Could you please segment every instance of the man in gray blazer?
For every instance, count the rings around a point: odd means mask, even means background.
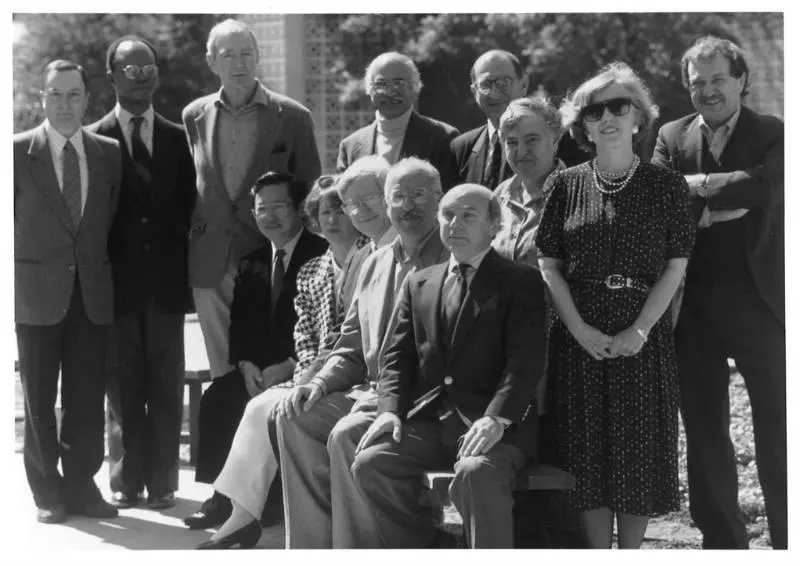
[[[190,225],[189,252],[189,280],[208,355],[212,378],[226,375],[235,368],[229,362],[228,333],[235,275],[240,258],[269,243],[258,229],[252,213],[253,200],[248,191],[266,171],[287,172],[308,185],[320,175],[320,162],[314,136],[314,127],[310,112],[300,104],[265,88],[255,77],[259,54],[254,34],[242,21],[228,19],[212,27],[207,44],[207,62],[222,83],[221,90],[191,102],[184,110],[182,116],[197,175],[197,199]],[[200,435],[196,481],[211,484],[221,470],[230,445],[224,448],[224,454],[208,454],[209,449]],[[195,529],[226,520],[231,503],[217,494],[188,520]],[[224,387],[211,388],[214,399],[203,398],[203,407],[222,406],[230,407],[238,402],[235,391],[226,396]],[[230,422],[232,438],[246,402],[241,405],[237,418]]]
[[[43,106],[47,118],[41,126],[14,136],[14,212],[15,318],[21,378],[25,403],[24,464],[40,523],[63,523],[69,514],[98,518],[116,518],[117,510],[103,499],[93,479],[104,461],[105,338],[113,316],[112,272],[106,249],[109,230],[116,208],[121,182],[121,156],[118,141],[84,131],[80,126],[88,104],[87,73],[80,65],[57,59],[46,66],[44,73]],[[61,424],[59,433],[54,410],[61,370]],[[59,458],[63,475],[58,470]]]

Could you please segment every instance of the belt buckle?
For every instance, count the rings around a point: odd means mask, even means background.
[[[623,275],[617,274],[613,274],[606,277],[604,282],[606,287],[612,290],[617,290],[626,287],[627,280]]]

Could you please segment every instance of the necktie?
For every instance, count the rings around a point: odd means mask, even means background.
[[[62,192],[68,210],[75,226],[79,226],[82,214],[81,193],[81,179],[79,163],[77,152],[71,142],[67,141],[63,149],[62,158]]]
[[[468,289],[467,277],[468,271],[471,267],[469,264],[458,264],[456,267],[456,284],[451,288],[445,303],[445,317],[447,337],[447,343],[451,345],[454,332],[455,326]]]
[[[716,161],[719,162],[722,153],[724,148],[724,142],[727,131],[728,125],[726,124],[717,128],[712,134],[709,146],[709,150]]]
[[[285,250],[279,248],[276,252],[272,271],[271,284],[271,310],[274,315],[275,306],[282,290],[285,271],[283,259],[286,254]]]
[[[484,173],[484,186],[493,191],[499,183],[502,164],[502,149],[497,132],[495,132],[492,137],[489,155],[488,156]]]
[[[132,125],[131,146],[131,152],[137,174],[142,183],[141,184],[143,192],[149,192],[149,186],[152,180],[151,167],[152,158],[141,135],[141,128],[145,118],[141,116],[133,116],[130,121]]]

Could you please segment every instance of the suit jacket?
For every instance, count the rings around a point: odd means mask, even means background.
[[[722,172],[710,174],[711,183],[721,183],[718,189],[709,192],[707,200],[693,196],[693,207],[697,214],[706,206],[711,210],[730,210],[745,208],[750,210],[744,217],[747,262],[759,292],[774,313],[781,321],[785,321],[784,244],[784,124],[778,117],[759,114],[743,106],[739,119],[719,160]],[[687,174],[702,173],[703,141],[698,114],[692,114],[665,125],[660,129],[652,162]]]
[[[55,325],[63,319],[69,307],[77,271],[86,312],[94,324],[111,324],[113,317],[113,294],[112,271],[107,251],[108,236],[119,196],[121,181],[121,160],[119,144],[115,140],[83,131],[83,141],[88,167],[88,191],[80,225],[75,228],[59,187],[44,125],[16,135],[13,139],[14,163],[14,248],[15,272],[15,321],[22,324],[39,325]]]
[[[353,299],[341,328],[341,333],[331,354],[317,377],[324,380],[328,391],[343,391],[355,386],[364,384],[366,380],[375,380],[378,376],[378,361],[391,336],[395,318],[397,298],[401,289],[395,289],[396,246],[399,242],[399,236],[394,245],[387,245],[375,251],[364,261],[359,274]],[[433,234],[423,247],[410,272],[448,260],[449,253],[442,243],[437,233]]]
[[[398,311],[394,335],[383,359],[378,386],[378,413],[390,411],[405,419],[414,400],[433,390],[438,390],[438,396],[446,398],[471,422],[485,415],[506,418],[518,426],[510,429],[505,440],[519,446],[528,455],[535,454],[535,437],[530,436],[536,419],[536,410],[529,410],[536,388],[544,373],[545,351],[545,293],[542,279],[531,266],[514,263],[491,250],[484,258],[470,285],[452,335],[452,343],[447,343],[444,325],[443,293],[449,262],[437,265],[414,274],[407,279]]]
[[[191,156],[185,143],[185,129],[155,113],[153,127],[152,181],[149,191],[141,186],[119,122],[113,111],[90,126],[88,130],[117,140],[122,151],[122,184],[119,203],[109,237],[109,255],[114,273],[115,311],[117,315],[141,312],[151,297],[164,312],[185,313],[190,305],[190,290],[188,284],[188,242],[189,224],[196,197],[195,174]]]
[[[236,265],[242,257],[268,243],[259,231],[251,212],[253,201],[248,191],[259,176],[270,170],[288,172],[309,184],[320,175],[321,167],[314,134],[314,125],[309,110],[297,102],[260,86],[270,100],[267,108],[259,107],[259,135],[250,167],[233,199],[229,195],[224,185],[219,160],[217,143],[219,91],[196,100],[183,110],[183,120],[196,171],[197,201],[192,217],[189,241],[189,282],[192,287],[211,288],[219,284],[227,270],[229,262]]]
[[[429,161],[439,170],[442,187],[445,191],[453,186],[456,180],[456,164],[449,149],[451,140],[458,136],[459,131],[450,125],[412,111],[404,138],[400,153],[400,158],[414,156]],[[337,161],[337,171],[341,172],[360,157],[375,154],[375,143],[377,132],[377,121],[373,122],[351,134],[340,143]]]
[[[272,245],[268,244],[250,253],[241,260],[235,282],[231,312],[229,339],[229,362],[235,366],[240,361],[250,361],[262,370],[268,366],[296,356],[294,341],[294,328],[297,321],[297,315],[294,308],[294,300],[297,293],[297,278],[300,267],[312,258],[324,254],[329,246],[324,239],[304,229],[291,256],[284,277],[282,289],[273,314],[271,314],[271,297]]]

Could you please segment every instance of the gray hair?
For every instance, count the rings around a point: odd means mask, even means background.
[[[408,174],[419,173],[428,178],[430,183],[428,187],[436,197],[441,197],[443,193],[441,185],[440,175],[437,169],[428,161],[415,157],[407,157],[402,159],[392,166],[385,180],[384,193],[401,177]]]
[[[545,98],[541,96],[532,96],[517,99],[510,102],[500,119],[498,128],[501,139],[505,139],[511,129],[517,126],[523,117],[532,116],[543,121],[552,135],[553,143],[557,143],[563,133],[562,119],[561,112]]]
[[[387,176],[391,166],[389,162],[384,158],[376,155],[368,155],[358,159],[349,166],[340,176],[336,184],[336,189],[341,199],[345,201],[345,195],[349,187],[355,180],[367,177],[374,179],[378,188],[382,191],[386,182]]]
[[[423,86],[418,68],[410,57],[398,52],[387,52],[378,56],[370,62],[365,71],[364,83],[366,92],[370,93],[374,75],[385,65],[392,62],[398,62],[404,64],[409,70],[411,77],[411,83],[412,91],[415,97],[419,95]]]
[[[257,57],[258,55],[258,43],[255,35],[251,28],[243,21],[229,18],[214,26],[210,31],[206,45],[207,53],[212,59],[216,57],[216,44],[220,37],[226,36],[235,33],[244,32],[249,34],[252,39],[254,49]]]
[[[602,90],[613,84],[617,84],[625,89],[629,93],[633,105],[636,110],[636,117],[639,130],[633,137],[633,145],[635,146],[646,138],[659,114],[659,108],[654,104],[649,90],[640,77],[626,64],[622,62],[614,62],[602,68],[598,74],[583,83],[570,95],[564,101],[560,109],[564,126],[569,129],[572,136],[580,146],[593,152],[595,148],[594,143],[589,141],[582,118],[583,110],[592,103],[593,97]]]

